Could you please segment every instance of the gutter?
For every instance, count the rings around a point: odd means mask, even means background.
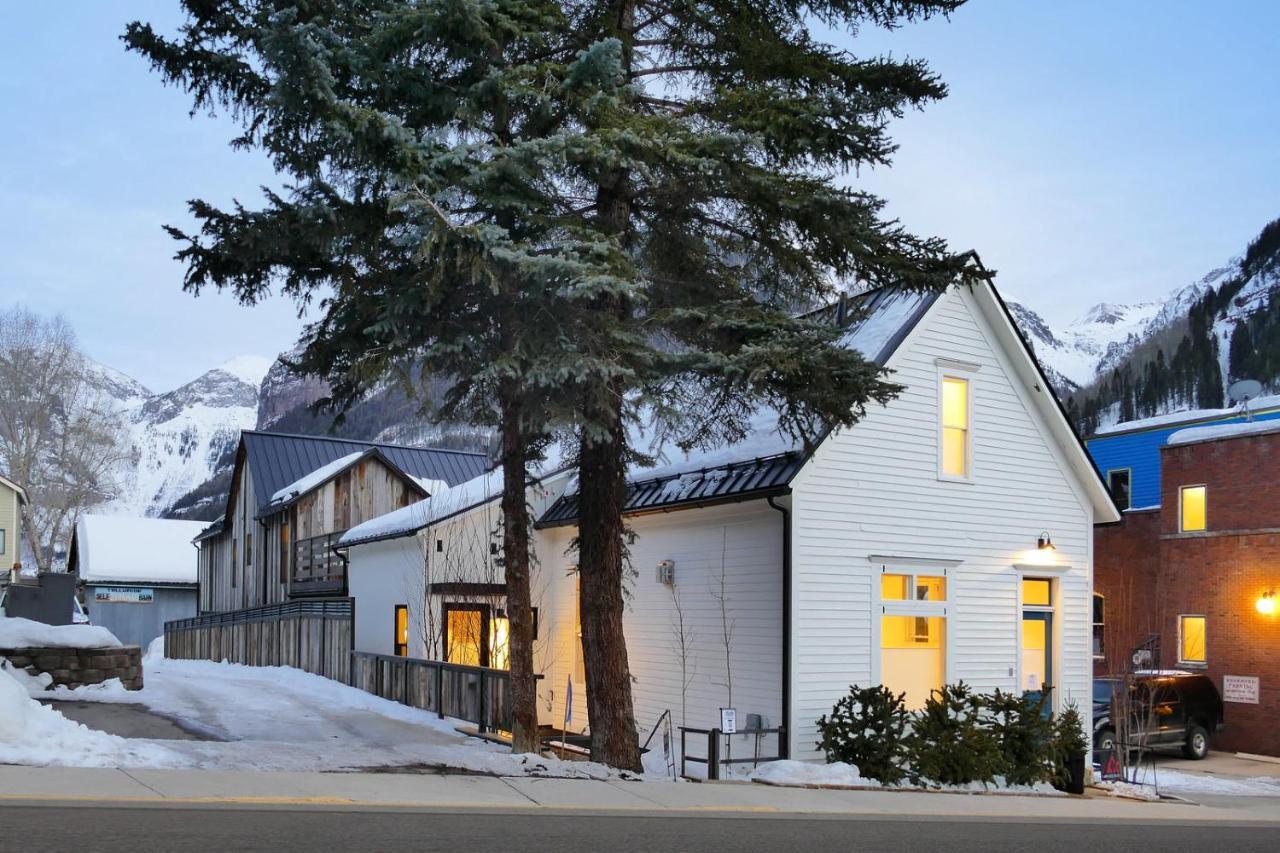
[[[790,509],[775,503],[775,496],[768,496],[767,501],[770,507],[782,513],[783,527],[783,557],[782,561],[783,577],[782,604],[782,683],[781,688],[782,706],[781,725],[785,736],[779,740],[779,758],[786,759],[790,757],[791,729],[791,692],[790,687],[791,673],[792,607],[792,563],[791,559],[792,517]]]

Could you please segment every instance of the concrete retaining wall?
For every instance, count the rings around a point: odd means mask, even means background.
[[[140,648],[135,646],[99,649],[49,648],[0,649],[0,657],[8,660],[14,668],[26,670],[32,676],[45,672],[53,678],[53,685],[65,685],[72,688],[119,678],[127,690],[140,690],[143,686],[143,671]]]

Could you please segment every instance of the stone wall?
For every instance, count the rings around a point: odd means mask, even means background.
[[[71,688],[100,683],[117,677],[127,690],[141,690],[143,686],[143,671],[140,646],[126,646],[99,649],[65,648],[44,648],[0,649],[0,657],[8,660],[13,667],[25,670],[32,676],[45,672],[51,676],[53,685],[64,685]]]

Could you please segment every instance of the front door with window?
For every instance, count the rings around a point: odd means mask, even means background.
[[[1054,613],[1052,591],[1052,581],[1048,579],[1023,578],[1022,585],[1021,657],[1020,661],[1021,689],[1027,698],[1037,702],[1042,696],[1046,699],[1045,712],[1052,713],[1054,680],[1053,661]]]

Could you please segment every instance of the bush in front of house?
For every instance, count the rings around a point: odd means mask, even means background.
[[[914,718],[911,731],[906,740],[909,779],[916,785],[965,785],[973,782],[990,783],[1003,768],[1002,745],[984,721],[985,698],[960,681],[932,692],[924,707]]]
[[[1034,696],[996,691],[991,696],[982,698],[986,708],[986,724],[999,743],[1002,756],[1002,764],[999,773],[1009,785],[1031,785],[1052,780],[1055,769],[1055,729],[1053,721],[1045,713],[1047,696],[1042,692]]]
[[[853,685],[848,694],[837,702],[829,716],[824,715],[817,722],[820,739],[817,746],[824,751],[828,763],[843,762],[856,766],[861,776],[891,785],[899,782],[907,776],[903,763],[905,755],[904,738],[910,717],[905,708],[904,694],[896,694],[881,685],[865,688]]]
[[[1071,701],[1055,719],[1053,725],[1052,759],[1054,768],[1053,781],[1056,787],[1075,793],[1083,792],[1084,758],[1088,752],[1089,744],[1085,734],[1084,721],[1075,702]]]

